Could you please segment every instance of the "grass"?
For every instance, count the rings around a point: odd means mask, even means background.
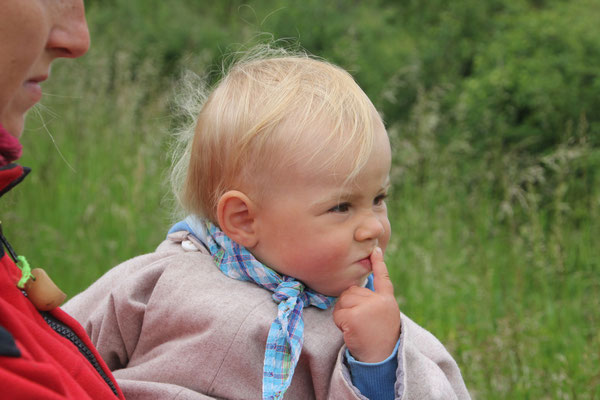
[[[395,239],[393,250],[387,256],[401,309],[440,338],[456,357],[474,398],[518,398],[571,399],[594,398],[598,395],[599,355],[597,351],[600,340],[598,332],[599,286],[597,267],[591,259],[582,263],[581,253],[592,248],[599,229],[598,223],[585,233],[565,228],[559,234],[570,239],[562,243],[556,233],[532,238],[531,230],[525,227],[517,234],[492,224],[494,210],[485,198],[470,208],[468,198],[448,198],[438,190],[408,188],[395,191],[400,198],[391,206]],[[549,247],[562,246],[566,262],[563,268]]]
[[[404,125],[389,126],[394,150],[393,190],[389,203],[393,234],[386,258],[402,311],[436,335],[455,356],[472,396],[479,399],[600,399],[600,260],[596,245],[600,232],[600,194],[596,175],[577,164],[596,156],[593,148],[568,137],[545,159],[527,162],[492,146],[476,150],[470,147],[469,136],[456,135],[450,143],[440,144],[434,135],[445,115],[430,97]],[[22,141],[26,151],[20,163],[34,168],[30,178],[2,200],[3,229],[19,253],[26,255],[32,265],[44,267],[70,297],[84,289],[109,268],[133,256],[152,251],[163,238],[173,218],[166,183],[168,136],[174,122],[170,107],[177,70],[183,64],[200,69],[210,64],[218,52],[190,52],[172,65],[158,62],[150,55],[110,46],[110,40],[98,39],[87,56],[75,62],[57,62],[51,80],[45,86],[44,107],[30,115]],[[222,29],[206,40],[232,41]],[[91,17],[104,22],[101,8]],[[202,42],[199,48],[209,48],[209,44]]]

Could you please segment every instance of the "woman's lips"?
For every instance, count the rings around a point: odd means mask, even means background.
[[[42,96],[41,82],[45,81],[47,79],[47,75],[42,75],[30,79],[26,81],[23,85],[29,96],[32,102],[36,103],[41,100]]]
[[[31,99],[34,103],[36,103],[41,100],[42,96],[42,91],[41,86],[38,82],[32,81],[25,81],[24,86]]]

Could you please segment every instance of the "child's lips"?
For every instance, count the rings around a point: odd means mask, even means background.
[[[370,262],[370,257],[366,257],[362,259],[357,262],[370,272],[372,269],[371,260]]]

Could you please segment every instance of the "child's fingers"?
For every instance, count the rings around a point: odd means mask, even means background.
[[[383,259],[383,254],[381,248],[377,247],[373,251],[371,255],[371,261],[373,273],[373,283],[375,292],[383,294],[389,294],[393,295],[393,285],[389,276],[389,273]]]
[[[351,315],[349,310],[341,309],[342,310],[335,309],[333,313],[333,317],[334,323],[342,332],[346,332],[349,328],[349,324],[348,323],[351,319]]]
[[[340,298],[352,296],[358,296],[367,297],[371,295],[372,291],[366,287],[352,286],[344,291],[339,297]]]
[[[371,290],[364,288],[354,287],[347,290],[339,297],[335,307],[339,309],[343,309],[350,308],[357,306],[365,302],[365,299],[374,294]]]

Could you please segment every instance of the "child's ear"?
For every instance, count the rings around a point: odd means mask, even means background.
[[[257,241],[257,237],[255,229],[255,205],[244,193],[234,190],[230,190],[220,197],[217,207],[217,216],[220,228],[230,239],[247,248],[251,248],[255,246]]]

